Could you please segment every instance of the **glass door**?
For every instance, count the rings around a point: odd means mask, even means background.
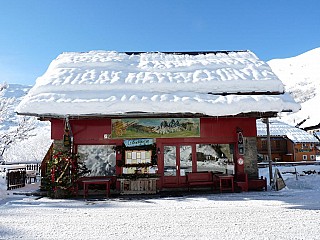
[[[164,187],[176,187],[184,183],[185,183],[185,176],[187,172],[192,172],[192,146],[188,145],[165,145],[164,148]]]

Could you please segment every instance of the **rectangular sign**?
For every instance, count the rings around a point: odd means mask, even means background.
[[[124,140],[124,143],[126,147],[132,147],[139,146],[152,145],[153,143],[153,139],[132,139],[130,140]]]
[[[169,138],[200,137],[200,118],[144,118],[142,119],[112,119],[112,138]]]

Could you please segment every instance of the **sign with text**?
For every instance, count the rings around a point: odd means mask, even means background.
[[[124,143],[126,147],[134,147],[139,146],[152,145],[153,143],[153,139],[132,139],[130,140],[124,140]]]
[[[239,155],[244,155],[244,145],[243,136],[242,132],[239,132],[237,133],[238,137],[238,151]]]

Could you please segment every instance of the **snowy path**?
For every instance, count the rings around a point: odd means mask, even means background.
[[[37,200],[32,197],[21,199],[12,200],[4,205],[0,206],[0,239],[133,239],[278,239],[319,239],[320,208],[319,199],[307,198],[307,202],[301,206],[296,205],[300,195],[286,190],[280,192],[265,192],[203,195],[175,198],[144,198],[132,200],[118,199],[95,201],[71,200],[54,200],[43,198]]]
[[[179,239],[238,239],[320,239],[320,173],[320,166],[306,166],[298,171],[311,169],[316,170],[318,174],[299,176],[298,181],[293,174],[283,174],[288,188],[278,191],[190,195],[182,197],[175,197],[159,198],[153,196],[134,198],[115,198],[104,200],[61,200],[44,198],[28,197],[21,195],[9,195],[6,199],[0,200],[0,239],[21,239],[25,240],[38,239],[44,240],[49,239],[142,239],[147,240],[168,239],[172,240]],[[267,172],[261,172],[264,176]]]

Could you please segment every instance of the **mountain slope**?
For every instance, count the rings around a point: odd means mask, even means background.
[[[4,122],[0,122],[0,131],[3,130],[7,130],[11,127],[15,125],[15,123],[17,120],[17,116],[14,111],[14,109],[31,88],[30,86],[26,86],[17,84],[10,84],[8,88],[8,89],[5,90],[4,97],[7,98],[14,98],[16,99],[13,103],[9,108],[8,114]]]
[[[296,113],[282,116],[280,119],[292,125],[296,125],[305,119],[307,119],[300,127],[314,126],[320,123],[320,117],[317,109],[320,102],[320,48],[316,48],[295,57],[283,59],[274,59],[267,62],[274,72],[280,79],[284,83],[286,91],[291,93],[297,102],[301,103],[301,110]]]
[[[5,152],[3,157],[6,163],[17,162],[40,161],[42,160],[49,147],[51,143],[50,134],[50,124],[47,122],[41,122],[36,120],[36,128],[32,132],[32,136],[28,140],[18,141],[10,146]],[[0,124],[0,132],[4,132],[8,130],[17,126],[17,122],[19,117],[14,111],[15,108],[31,88],[31,86],[28,86],[16,84],[10,84],[3,97],[11,98],[12,97],[16,99],[16,101],[10,107],[7,120],[1,123]]]

